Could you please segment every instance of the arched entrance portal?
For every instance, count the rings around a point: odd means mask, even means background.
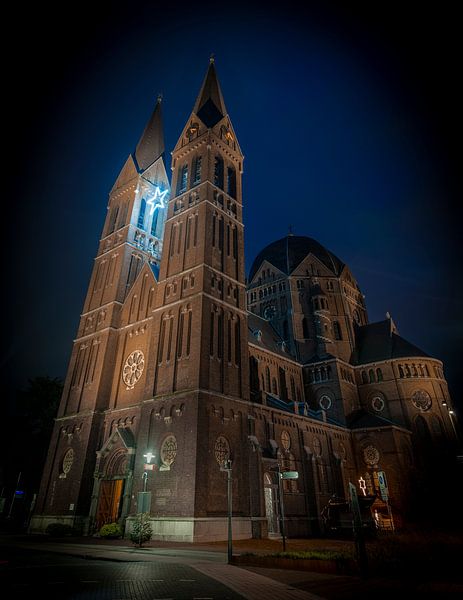
[[[268,533],[269,537],[274,536],[279,536],[280,532],[279,525],[278,496],[278,486],[273,482],[271,474],[266,472],[264,475],[264,490],[265,508],[268,525]]]
[[[104,478],[100,482],[100,486],[98,502],[95,520],[96,529],[99,530],[103,524],[117,522],[121,515],[122,499],[127,468],[127,450],[122,448],[117,450],[110,455],[105,466]]]
[[[94,475],[94,484],[89,515],[89,523],[88,532],[92,533],[99,530],[103,524],[118,522],[122,525],[129,512],[132,489],[135,449],[134,436],[128,428],[116,428],[99,451],[97,451],[97,460]]]

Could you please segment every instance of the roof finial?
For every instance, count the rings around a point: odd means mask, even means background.
[[[289,224],[288,229],[288,236],[293,236],[292,226],[293,225]]]
[[[386,319],[391,319],[391,316],[388,310],[386,313]]]
[[[163,95],[162,92],[159,92],[157,98],[157,102],[160,103],[161,103],[163,99]]]
[[[209,61],[210,59],[210,64],[214,64],[215,60],[215,56],[214,53],[211,53],[210,57]]]

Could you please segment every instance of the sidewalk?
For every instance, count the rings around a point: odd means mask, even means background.
[[[96,538],[69,538],[69,541],[53,542],[43,536],[15,536],[15,544],[23,547],[101,560],[122,561],[151,561],[174,562],[186,564],[229,587],[249,600],[318,600],[322,598],[329,600],[369,600],[373,597],[377,600],[389,599],[395,595],[419,595],[421,599],[434,598],[455,598],[463,596],[463,585],[456,583],[441,581],[423,583],[413,579],[371,578],[364,580],[354,576],[341,576],[304,571],[255,567],[238,567],[227,564],[227,542],[199,543],[152,542],[142,549],[135,547],[127,540],[103,540]],[[287,550],[299,550],[311,548],[339,550],[352,548],[352,542],[341,540],[288,540]],[[233,549],[235,554],[250,552],[262,554],[281,550],[281,542],[273,540],[252,540],[234,541]]]

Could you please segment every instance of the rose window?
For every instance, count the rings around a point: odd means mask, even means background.
[[[371,401],[372,407],[375,411],[380,412],[384,409],[385,405],[384,399],[379,396],[374,396]]]
[[[422,390],[418,390],[413,393],[412,398],[413,403],[416,408],[422,411],[427,411],[431,407],[432,401],[430,395],[426,391]]]
[[[228,459],[229,461],[230,455],[230,447],[227,439],[223,436],[220,436],[216,439],[214,451],[215,453],[215,457],[219,465],[223,466]]]
[[[285,450],[289,450],[291,443],[289,432],[285,430],[283,430],[281,434],[281,441],[282,445]]]
[[[160,453],[162,462],[167,466],[171,466],[175,460],[177,453],[177,442],[175,436],[169,435],[164,441],[162,445]]]
[[[132,389],[137,382],[140,378],[142,374],[144,367],[145,361],[143,352],[136,350],[128,356],[123,369],[123,382],[127,385],[127,389]]]
[[[374,466],[378,463],[380,458],[380,454],[377,448],[371,445],[368,446],[363,449],[363,456],[365,463],[369,465]]]
[[[322,410],[329,410],[331,406],[332,402],[330,397],[326,395],[323,395],[319,400],[319,404]]]
[[[74,459],[74,453],[73,449],[68,449],[63,458],[62,465],[62,473],[67,474],[70,470],[72,466]]]

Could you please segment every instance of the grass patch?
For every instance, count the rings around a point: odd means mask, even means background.
[[[280,558],[300,559],[313,560],[344,560],[352,557],[348,553],[328,550],[308,550],[306,551],[294,551],[278,552],[266,556],[270,556]]]

